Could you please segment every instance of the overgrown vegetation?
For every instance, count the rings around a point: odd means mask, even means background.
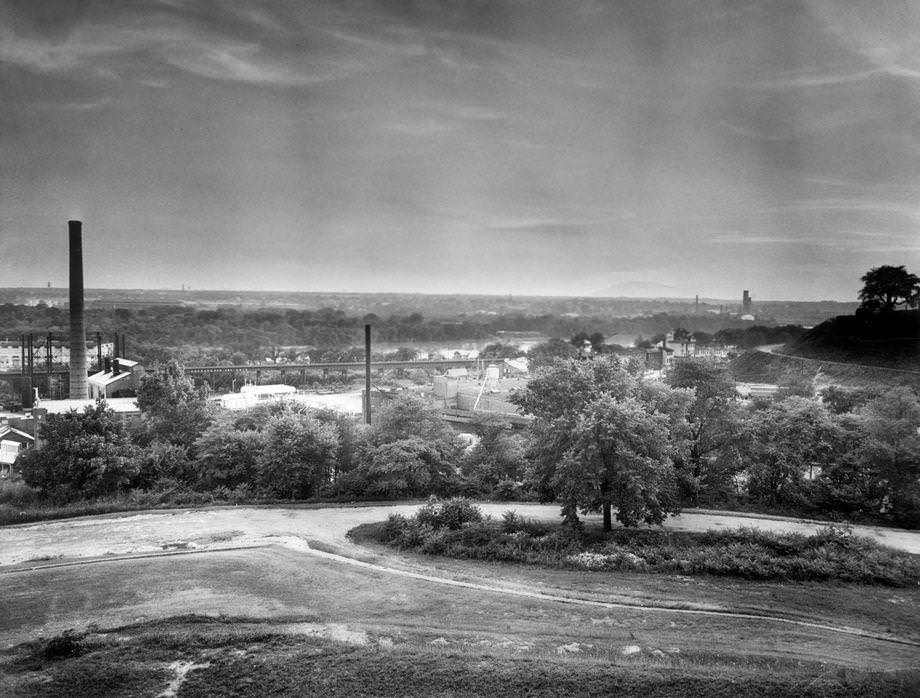
[[[748,528],[700,533],[618,529],[608,532],[595,531],[577,532],[569,527],[531,523],[509,510],[498,523],[484,518],[470,502],[458,498],[445,501],[432,500],[412,518],[394,514],[381,524],[357,532],[394,548],[457,558],[524,563],[585,570],[717,575],[756,580],[809,581],[835,581],[897,587],[914,587],[920,584],[920,557],[884,548],[870,539],[855,536],[845,528],[830,526],[813,535],[771,533]]]

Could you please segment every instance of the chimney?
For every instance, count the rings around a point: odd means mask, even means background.
[[[112,375],[115,376],[120,373],[120,364],[118,358],[113,358],[112,363]]]
[[[82,250],[82,221],[70,220],[68,224],[69,236],[69,291],[70,315],[70,399],[88,399],[86,334],[85,327]]]
[[[112,366],[111,357],[105,356],[103,359],[103,364],[100,370],[106,373],[112,372]]]

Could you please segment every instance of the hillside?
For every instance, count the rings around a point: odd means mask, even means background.
[[[920,371],[920,310],[906,310],[887,313],[874,313],[858,312],[854,315],[838,316],[815,327],[798,339],[785,346],[784,353],[814,359]]]
[[[731,362],[731,370],[736,379],[743,381],[779,384],[804,377],[813,381],[817,388],[830,384],[853,387],[882,386],[892,387],[906,385],[920,389],[920,371],[889,368],[849,362],[838,362],[751,350],[743,353]]]

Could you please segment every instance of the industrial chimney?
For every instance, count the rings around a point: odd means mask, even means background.
[[[85,327],[82,249],[82,221],[70,220],[68,224],[69,234],[69,291],[70,315],[70,399],[88,399],[87,366],[86,334]]]

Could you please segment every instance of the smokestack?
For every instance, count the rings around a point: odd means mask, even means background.
[[[366,323],[365,328],[365,388],[364,415],[365,423],[370,425],[372,417],[371,410],[371,325]]]
[[[88,399],[87,366],[86,334],[84,308],[84,296],[82,250],[82,221],[70,220],[68,224],[69,236],[69,290],[70,314],[70,399]]]

